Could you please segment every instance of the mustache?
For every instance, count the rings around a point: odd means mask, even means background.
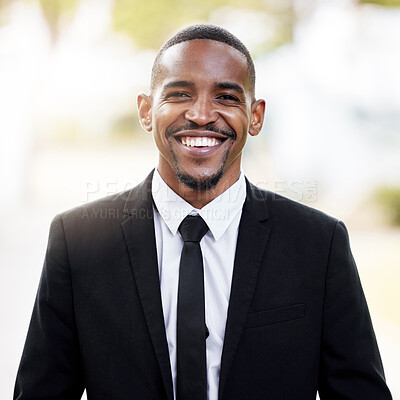
[[[234,130],[229,130],[221,129],[217,127],[212,123],[204,125],[199,125],[193,121],[189,121],[186,124],[178,127],[170,128],[166,128],[165,135],[168,140],[171,135],[184,131],[189,130],[202,130],[209,131],[221,134],[231,139],[236,139],[236,134]]]

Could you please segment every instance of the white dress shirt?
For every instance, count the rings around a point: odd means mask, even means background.
[[[222,350],[223,346],[235,255],[239,224],[246,195],[246,186],[244,176],[241,172],[239,179],[229,188],[219,196],[201,209],[196,209],[177,194],[164,182],[157,170],[155,170],[152,183],[152,195],[155,203],[154,216],[154,224],[163,312],[172,373],[174,392],[175,397],[176,377],[176,344],[178,283],[180,258],[183,244],[178,228],[183,219],[190,214],[199,214],[207,223],[209,230],[200,242],[203,258],[204,269],[205,305],[205,319],[210,334],[206,341],[207,376],[208,386],[207,391],[209,400],[217,400]]]

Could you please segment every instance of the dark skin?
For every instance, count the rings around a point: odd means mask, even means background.
[[[149,95],[142,93],[138,95],[138,108],[141,125],[147,132],[153,132],[154,139],[159,152],[159,160],[158,171],[166,183],[178,194],[194,207],[200,209],[217,197],[239,179],[242,151],[248,135],[255,136],[259,134],[264,120],[265,100],[255,100],[249,79],[246,58],[242,53],[229,45],[211,40],[196,39],[175,45],[166,50],[161,59],[162,70],[152,91]],[[216,176],[221,177],[215,185]]]

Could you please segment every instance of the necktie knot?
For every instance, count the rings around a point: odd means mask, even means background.
[[[209,229],[206,223],[201,216],[197,215],[193,216],[189,214],[181,223],[178,229],[185,243],[186,242],[195,242],[199,243],[208,230]]]

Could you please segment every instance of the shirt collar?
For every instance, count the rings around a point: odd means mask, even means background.
[[[199,214],[207,224],[211,233],[215,240],[219,240],[227,229],[234,218],[242,209],[246,196],[246,187],[244,175],[241,171],[239,178],[236,182],[220,195],[201,209],[197,209],[192,206],[170,188],[162,178],[157,170],[154,171],[152,182],[152,194],[155,205],[161,217],[173,235],[177,233],[179,226],[185,217],[190,214]]]

